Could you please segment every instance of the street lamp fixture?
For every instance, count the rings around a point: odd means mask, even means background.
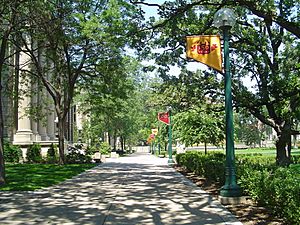
[[[172,156],[172,128],[171,111],[172,110],[171,106],[168,106],[167,109],[169,117],[168,134],[168,158],[169,156],[168,160],[168,164],[170,165],[175,163],[174,162]]]
[[[228,8],[222,8],[215,13],[213,23],[215,27],[219,28],[223,31],[224,49],[224,60],[225,82],[225,103],[226,125],[226,158],[225,181],[225,185],[221,189],[219,194],[223,197],[241,197],[241,188],[237,185],[236,180],[235,158],[234,147],[234,141],[233,118],[232,102],[231,79],[230,69],[229,50],[229,30],[233,27],[235,23],[236,17],[233,10]]]
[[[228,27],[229,29],[234,26],[236,21],[236,17],[234,12],[232,9],[228,8],[222,8],[216,12],[214,16],[213,25],[218,28],[223,29],[225,29],[222,27]]]

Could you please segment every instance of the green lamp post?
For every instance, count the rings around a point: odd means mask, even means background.
[[[169,155],[168,161],[169,166],[170,164],[174,164],[174,162],[172,156],[172,127],[171,112],[171,106],[170,106],[168,107],[167,108],[167,109],[169,116],[168,134],[168,157]]]
[[[225,185],[221,189],[219,194],[223,197],[241,197],[241,188],[237,185],[236,180],[235,158],[234,147],[234,140],[233,117],[232,102],[231,79],[230,69],[229,50],[229,30],[234,26],[236,18],[234,13],[232,9],[226,8],[222,8],[215,13],[213,23],[215,27],[219,28],[223,31],[224,49],[224,59],[225,81],[225,103],[226,125],[226,158],[225,181]]]

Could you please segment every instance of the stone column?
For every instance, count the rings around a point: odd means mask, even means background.
[[[78,110],[78,107],[76,107],[75,113],[76,119],[75,121],[75,125],[77,129],[78,138],[78,142],[82,142],[82,137],[84,118],[83,114]]]
[[[49,138],[51,141],[55,140],[55,116],[54,111],[50,111],[52,112],[48,114],[47,119],[47,134]],[[52,110],[54,110],[54,106],[53,105]]]
[[[47,134],[49,138],[49,140],[53,141],[56,140],[56,127],[55,118],[56,116],[55,111],[55,107],[53,99],[51,95],[47,91],[47,96],[49,104],[49,112],[47,115]],[[51,69],[50,71],[52,71],[53,66],[46,58],[45,62],[48,68],[52,68]],[[51,76],[52,76],[51,72],[50,72],[47,73],[47,77],[50,81]]]
[[[38,131],[42,141],[48,141],[50,139],[47,134],[47,124],[48,124],[47,120],[39,120],[38,123]],[[46,107],[46,105],[43,107],[43,111],[42,114],[46,116],[44,117],[48,117],[48,113],[46,111],[45,113],[44,107]],[[43,103],[41,99],[39,100],[40,104],[44,104],[46,103]],[[42,96],[38,97],[41,98]],[[43,94],[44,97],[45,95]]]
[[[49,112],[48,107],[48,94],[46,89],[42,83],[42,81],[41,80],[39,84],[39,88],[38,103],[42,105],[41,111],[42,109],[41,115],[43,115],[43,119],[40,119],[38,122],[38,130],[42,141],[49,141],[50,139],[47,134],[48,116]],[[43,68],[47,66],[46,58],[44,54],[43,49],[39,48],[37,55],[39,62]]]
[[[38,132],[38,123],[37,121],[32,119],[31,121],[31,125],[33,134],[33,137],[32,138],[34,142],[38,142],[41,141],[41,137]],[[38,103],[38,85],[39,84],[36,83],[32,84],[32,92],[33,90],[32,103],[33,107],[37,107]]]
[[[37,121],[32,120],[31,123],[32,128],[33,136],[32,138],[34,142],[38,142],[41,141],[41,137],[38,132],[38,125]]]
[[[31,91],[30,82],[25,76],[27,76],[25,74],[21,74],[19,78],[19,93],[25,93],[19,101],[18,114],[18,128],[16,134],[14,135],[13,142],[14,144],[18,144],[22,145],[23,144],[27,145],[28,144],[32,144],[33,142],[32,138],[33,134],[31,127],[31,123],[30,118],[25,114],[25,110],[29,105],[30,107],[31,100],[30,96],[28,96],[25,94]],[[29,56],[21,52],[19,62],[20,68],[25,70],[29,70],[30,58]]]

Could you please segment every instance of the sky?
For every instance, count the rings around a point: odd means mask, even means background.
[[[158,16],[157,13],[157,7],[151,6],[152,7],[143,5],[142,6],[143,11],[145,11],[145,17],[148,18],[152,16],[156,17]],[[165,2],[165,0],[146,0],[143,2],[147,3],[156,4],[161,4]]]

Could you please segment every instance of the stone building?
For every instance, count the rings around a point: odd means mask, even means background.
[[[25,74],[24,71],[28,71],[32,70],[30,61],[31,59],[29,55],[21,49],[17,49],[17,47],[10,47],[8,51],[8,58],[4,73],[4,78],[2,84],[3,88],[2,97],[2,102],[4,125],[4,138],[16,145],[18,145],[24,150],[23,153],[25,156],[27,147],[35,143],[39,143],[42,147],[42,154],[45,154],[49,146],[53,143],[57,144],[57,120],[53,101],[51,97],[38,79],[32,77]],[[74,139],[73,133],[76,125],[81,123],[76,120],[76,108],[75,106],[70,109],[67,120],[67,131],[65,134],[66,143],[72,143]]]

